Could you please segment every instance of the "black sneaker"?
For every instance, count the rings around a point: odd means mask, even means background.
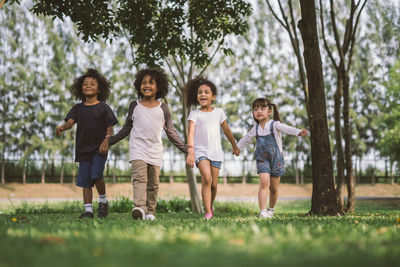
[[[86,218],[92,218],[90,219],[94,218],[94,216],[92,212],[86,212],[82,213],[79,217],[79,219]]]
[[[108,202],[104,203],[99,203],[98,212],[98,217],[100,218],[104,218],[108,216]]]

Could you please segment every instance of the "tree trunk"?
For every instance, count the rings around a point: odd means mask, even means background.
[[[188,182],[190,194],[192,211],[195,213],[203,213],[203,209],[201,200],[199,196],[199,192],[197,186],[196,176],[192,168],[186,166],[186,171]]]
[[[2,161],[2,165],[1,176],[1,184],[5,184],[5,161],[3,157]]]
[[[245,156],[243,157],[242,166],[242,174],[241,172],[242,178],[242,184],[245,184],[246,182],[246,167],[247,157]]]
[[[61,165],[60,174],[60,184],[63,184],[64,178],[64,165]]]
[[[117,182],[116,173],[117,162],[117,158],[116,156],[114,160],[113,175],[113,183],[115,184]]]
[[[325,215],[340,215],[342,212],[336,198],[333,175],[333,170],[329,139],[326,110],[325,95],[323,78],[321,57],[319,47],[316,20],[315,5],[314,1],[300,0],[301,10],[301,19],[298,24],[304,45],[304,56],[307,74],[309,89],[309,99],[311,142],[312,165],[313,179],[313,187],[311,209],[308,214]]]
[[[25,161],[23,161],[23,165],[22,178],[22,183],[25,184],[26,184],[26,165]]]
[[[362,158],[360,155],[359,160],[359,165],[358,163],[359,167],[358,165],[359,170],[358,177],[358,181],[359,185],[361,182],[362,170],[361,168]]]
[[[191,168],[186,166],[185,171],[186,169],[186,175],[188,183],[190,195],[192,212],[197,213],[203,213],[203,207],[201,201],[199,192],[197,187],[197,183],[195,175],[192,169]],[[186,144],[188,139],[187,122],[186,123],[187,116],[189,111],[186,106],[185,96],[183,94],[182,99],[183,104],[182,107],[182,122],[184,129],[184,134],[185,142]],[[183,88],[181,91],[184,92]]]
[[[336,91],[334,95],[334,105],[335,135],[337,155],[336,167],[337,169],[336,190],[336,194],[338,201],[338,203],[341,207],[344,211],[344,196],[343,192],[344,180],[344,156],[342,144],[341,125],[341,112],[342,81],[339,77]]]
[[[344,124],[343,131],[343,135],[345,142],[345,157],[346,177],[346,181],[348,194],[348,198],[347,202],[346,211],[353,212],[355,208],[355,189],[354,174],[352,160],[352,145],[350,120],[349,101],[350,96],[349,95],[349,78],[347,73],[343,69],[342,74],[343,72],[343,97],[344,101],[343,110],[343,118]]]
[[[299,170],[298,165],[299,157],[297,152],[297,148],[296,150],[295,163],[295,182],[297,186],[299,183]],[[298,143],[297,141],[296,148],[298,147]]]
[[[44,157],[42,160],[41,175],[41,183],[44,184],[45,182],[45,165],[46,163]]]
[[[172,155],[170,163],[170,169],[169,182],[170,184],[174,183],[174,176],[173,178],[174,170],[173,172],[174,166],[174,157],[175,159],[174,154],[172,149]]]
[[[76,174],[75,164],[72,168],[72,183],[75,184]]]
[[[390,181],[391,185],[394,185],[394,181],[393,168],[393,163],[390,159]]]

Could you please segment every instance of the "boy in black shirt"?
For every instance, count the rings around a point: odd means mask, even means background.
[[[72,95],[78,99],[82,100],[82,103],[76,104],[69,112],[65,119],[66,122],[62,126],[57,126],[56,132],[59,136],[61,132],[71,128],[76,121],[77,125],[75,156],[75,161],[79,163],[79,170],[76,184],[83,188],[83,195],[85,212],[81,214],[79,218],[93,218],[92,200],[93,196],[92,188],[95,184],[99,195],[99,201],[98,218],[106,218],[108,214],[108,205],[103,174],[105,163],[107,158],[108,146],[108,142],[104,142],[113,134],[113,126],[118,122],[110,107],[103,102],[110,96],[110,84],[96,69],[88,69],[86,73],[76,79],[70,89]]]

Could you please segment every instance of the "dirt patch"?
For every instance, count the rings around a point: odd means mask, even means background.
[[[0,199],[6,199],[10,197],[13,199],[54,199],[60,198],[77,199],[82,199],[82,189],[72,184],[27,184],[9,183],[11,184],[0,185]],[[257,197],[258,188],[258,184],[218,184],[218,190],[217,197]],[[364,185],[356,185],[356,196],[373,196],[396,197],[400,197],[400,184],[391,185],[387,184]],[[164,198],[182,197],[189,198],[189,189],[187,184],[183,183],[176,183],[170,184],[161,182],[159,192],[159,197]],[[301,185],[287,184],[281,184],[279,190],[279,195],[283,197],[311,197],[312,193],[312,184]],[[110,198],[127,197],[132,198],[132,185],[128,183],[122,183],[118,184],[106,184],[107,196]],[[97,197],[96,189],[93,196]],[[198,186],[199,193],[202,185]]]

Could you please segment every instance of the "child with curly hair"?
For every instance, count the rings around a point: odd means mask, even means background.
[[[265,98],[257,98],[252,104],[253,117],[256,123],[246,135],[238,141],[238,146],[240,150],[252,142],[253,138],[256,138],[256,147],[255,154],[257,169],[257,173],[260,179],[258,197],[260,211],[259,218],[272,218],[274,213],[274,208],[278,198],[278,189],[280,181],[280,177],[285,173],[284,166],[283,150],[281,133],[298,136],[308,136],[308,131],[304,129],[298,129],[282,123],[279,114],[277,106],[269,100]],[[269,206],[266,210],[267,197],[269,189]],[[273,111],[273,120],[269,119]]]
[[[187,154],[187,147],[180,139],[173,125],[167,104],[160,101],[159,98],[165,98],[168,92],[169,86],[167,77],[163,70],[159,69],[142,69],[136,75],[134,85],[140,100],[134,100],[130,104],[125,124],[115,136],[110,137],[107,145],[112,145],[130,135],[129,142],[129,159],[132,169],[133,197],[134,207],[131,212],[133,219],[139,219],[154,220],[156,211],[157,200],[159,185],[159,178],[160,168],[163,162],[163,147],[161,135],[163,129],[172,143],[183,152]]]
[[[188,141],[189,149],[186,164],[193,169],[194,163],[198,167],[201,175],[202,188],[201,191],[205,213],[204,217],[207,221],[212,218],[214,214],[213,207],[213,203],[216,197],[219,172],[223,158],[223,153],[221,144],[220,127],[230,142],[232,146],[232,153],[238,155],[239,151],[232,133],[228,125],[226,116],[223,109],[211,106],[216,98],[217,90],[216,86],[209,80],[201,76],[197,76],[186,84],[185,88],[186,102],[188,107],[201,105],[199,109],[191,111],[187,119],[189,123],[188,132]]]
[[[110,107],[105,102],[110,94],[110,85],[106,78],[95,69],[88,69],[86,73],[76,79],[70,89],[71,94],[77,99],[83,101],[73,106],[67,115],[64,124],[56,127],[56,133],[58,136],[64,131],[71,128],[76,122],[77,124],[75,154],[75,161],[80,163],[76,185],[83,188],[83,196],[85,211],[78,218],[93,218],[92,200],[93,196],[92,188],[95,184],[99,195],[99,199],[98,218],[104,218],[108,216],[108,203],[106,195],[105,183],[103,177],[103,173],[107,156],[108,149],[107,142],[113,131],[113,126],[118,122]]]

